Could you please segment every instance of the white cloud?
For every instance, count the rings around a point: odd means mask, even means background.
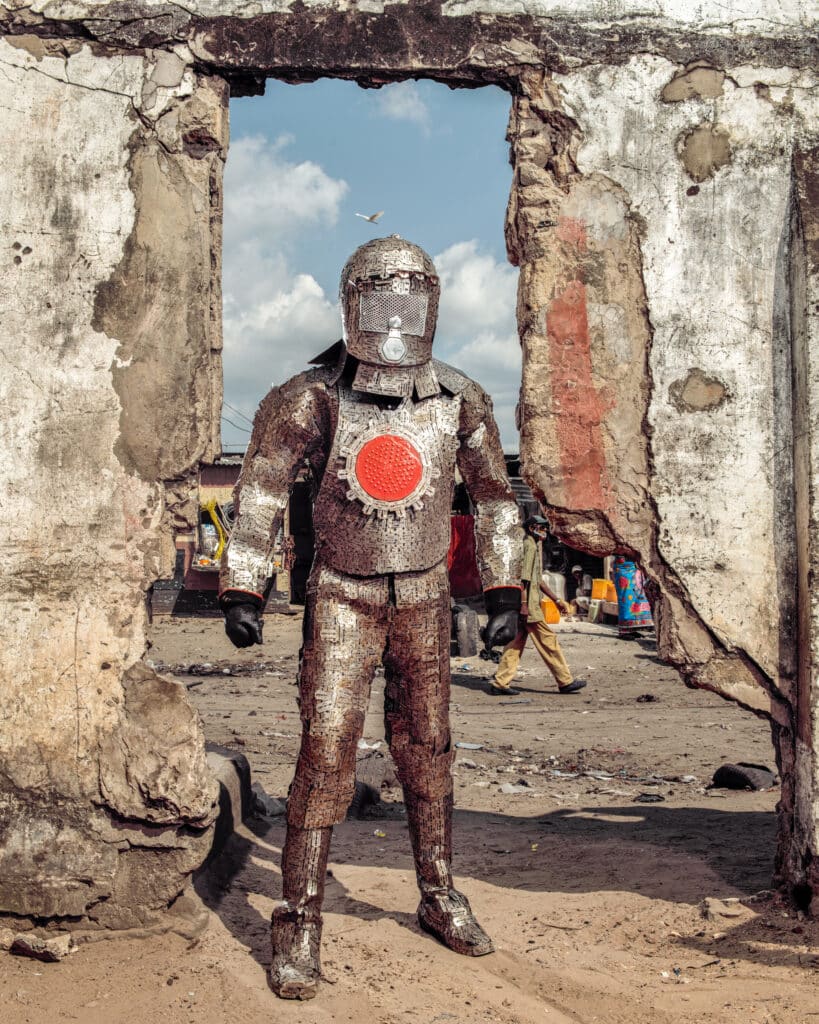
[[[285,265],[280,263],[277,276],[266,280],[267,294],[263,300],[250,304],[240,302],[234,293],[226,293],[224,319],[224,367],[226,400],[251,418],[261,399],[273,383],[280,383],[306,368],[308,361],[340,336],[337,306],[328,300],[319,284],[308,274],[290,274]],[[275,260],[264,264],[264,269],[274,267]],[[231,434],[230,441],[242,439]],[[227,412],[228,419],[236,419]],[[225,437],[230,432],[226,426]]]
[[[340,203],[349,189],[344,181],[331,178],[317,163],[288,161],[283,152],[291,140],[285,135],[271,143],[258,135],[239,139],[232,144],[225,176],[225,239],[223,251],[223,280],[224,380],[226,401],[251,419],[259,402],[273,383],[280,383],[306,367],[308,360],[341,336],[336,302],[329,300],[315,278],[292,267],[288,251],[298,231],[308,225],[329,226],[337,221]],[[223,441],[229,445],[246,442],[247,434],[223,421]],[[234,412],[226,408],[225,417],[247,428],[248,424]]]
[[[435,257],[434,262],[441,278],[442,296],[440,319],[444,330],[460,334],[484,331],[490,329],[503,332],[516,331],[515,315],[518,272],[508,264],[496,261],[491,255],[481,252],[477,240],[457,242]]]
[[[225,204],[224,225],[226,250],[244,240],[274,235],[290,235],[305,224],[323,223],[331,225],[336,223],[341,201],[350,189],[345,181],[331,177],[318,165],[310,161],[294,162],[287,160],[284,152],[293,139],[285,134],[273,141],[255,135],[240,138],[232,142],[225,172]]]
[[[267,253],[259,239],[242,242],[225,259],[223,305],[225,399],[251,418],[258,403],[273,383],[278,384],[306,368],[308,361],[340,336],[340,325],[336,302],[329,300],[316,280],[308,273],[294,273],[282,253]],[[225,440],[239,441],[227,424],[224,428]]]
[[[517,330],[516,311],[517,271],[508,264],[500,262],[481,250],[477,241],[471,240],[454,244],[433,258],[441,279],[442,292],[435,346],[436,356],[457,367],[478,381],[491,395],[504,446],[508,451],[517,451],[519,442],[513,414],[518,401],[521,375],[521,352]]]
[[[394,120],[410,121],[426,128],[429,124],[430,112],[415,82],[408,81],[385,86],[379,92],[376,102],[376,109],[381,116]]]

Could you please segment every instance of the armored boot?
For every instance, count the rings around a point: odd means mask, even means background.
[[[268,976],[270,987],[281,998],[306,1000],[316,996],[320,975],[320,945],[322,926],[321,910],[332,827],[305,829],[289,824],[282,858],[283,900],[273,911],[271,936],[273,957]]]
[[[457,953],[470,956],[481,956],[494,951],[494,944],[475,918],[466,896],[454,889],[451,870],[451,834],[452,794],[428,801],[406,793],[405,798],[411,839],[421,900],[417,913],[420,927]]]

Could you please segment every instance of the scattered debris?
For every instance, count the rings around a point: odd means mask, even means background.
[[[65,958],[74,948],[72,937],[69,933],[63,933],[46,937],[42,937],[33,932],[19,933],[14,936],[11,946],[11,953],[29,957],[45,962],[56,962]]]
[[[673,967],[671,971],[660,971],[660,977],[665,980],[673,981],[679,984],[690,984],[690,979],[682,977],[682,969],[678,967]]]
[[[653,694],[649,693],[646,693],[641,695],[636,698],[636,702],[641,703],[648,703],[659,702],[659,698]]]
[[[644,803],[657,803],[665,801],[665,797],[657,793],[640,792],[634,799],[635,802]]]
[[[475,761],[465,758],[457,760],[456,765],[468,769],[477,769],[478,765]]]
[[[235,676],[282,675],[276,669],[282,668],[281,664],[285,659],[273,660],[257,660],[244,662],[228,663],[224,661],[213,663],[208,662],[200,663],[187,663],[170,664],[160,661],[148,662],[158,672],[177,676],[182,675],[205,676]]]
[[[379,740],[370,743],[364,739],[360,739],[357,744],[357,748],[360,750],[374,751],[380,749],[383,745],[383,741]]]
[[[700,913],[705,920],[714,921],[720,921],[724,919],[735,919],[752,916],[754,912],[743,906],[737,898],[720,899],[712,897],[706,897],[700,905]]]
[[[9,950],[13,943],[15,934],[10,928],[0,928],[0,950]]]
[[[286,802],[271,796],[267,794],[259,782],[252,783],[253,803],[253,813],[258,816],[275,817],[282,815],[286,812]]]
[[[483,750],[483,744],[478,743],[464,742],[456,742],[455,747],[459,749],[470,750],[476,751]]]
[[[386,838],[386,832],[381,829],[376,829],[373,831],[373,835],[378,838]]]
[[[520,784],[504,783],[499,787],[502,794],[509,795],[527,793],[531,794],[533,792],[528,784]]]
[[[355,785],[354,795],[346,814],[348,819],[362,819],[367,816],[366,812],[372,808],[377,807],[381,802],[380,791],[374,786],[357,778]]]
[[[514,699],[516,700],[500,701],[497,703],[501,706],[522,705],[531,704],[533,700],[529,699]]]

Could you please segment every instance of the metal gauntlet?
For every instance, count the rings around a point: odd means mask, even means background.
[[[225,616],[225,632],[235,647],[243,648],[262,643],[262,622],[261,615],[262,601],[256,595],[239,591],[227,591],[220,596],[219,601]]]

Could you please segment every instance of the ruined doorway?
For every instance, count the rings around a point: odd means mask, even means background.
[[[587,223],[598,217],[600,223],[596,225],[597,234],[591,230],[591,242],[586,236],[582,217],[565,214],[557,219],[556,239],[560,245],[555,255],[549,254],[550,270],[559,282],[563,275],[568,282],[569,297],[566,301],[566,308],[560,307],[556,315],[568,318],[568,331],[559,337],[551,336],[550,343],[563,343],[567,349],[572,348],[574,341],[579,342],[578,348],[585,342],[588,346],[586,352],[580,352],[580,361],[569,362],[567,366],[557,368],[558,373],[554,374],[555,368],[544,365],[543,380],[530,379],[529,383],[535,393],[543,389],[550,377],[558,376],[559,382],[567,391],[561,396],[568,409],[564,409],[561,415],[576,423],[588,420],[589,415],[598,415],[598,432],[593,441],[600,447],[601,452],[591,452],[597,461],[590,471],[584,467],[583,482],[589,481],[593,493],[584,495],[585,500],[605,498],[605,471],[602,465],[602,451],[604,444],[599,422],[603,408],[595,404],[595,395],[600,386],[596,381],[599,369],[596,365],[596,360],[605,349],[606,342],[603,317],[587,325],[588,334],[586,338],[573,336],[584,310],[580,303],[576,301],[572,287],[577,281],[586,288],[602,287],[597,267],[598,281],[592,272],[592,268],[596,261],[600,263],[607,246],[612,246],[612,239],[604,232],[612,226],[606,220],[612,216],[612,206],[610,198],[581,182],[576,183],[576,190],[573,195],[570,180],[576,172],[571,170],[569,159],[571,138],[569,125],[565,125],[567,133],[563,155],[567,162],[567,167],[562,185],[567,189],[568,200],[563,199],[573,214],[583,210]],[[563,518],[561,524],[576,543],[589,546],[590,550],[606,555],[616,547],[623,544],[622,538],[617,538],[610,529],[610,523],[606,521],[612,512],[604,507],[597,510],[597,515],[587,515],[581,519]],[[523,244],[519,232],[522,224],[526,224],[526,218],[522,217],[520,207],[515,205],[522,200],[527,200],[534,195],[539,200],[535,206],[539,209],[548,203],[542,194],[538,195],[532,191],[525,191],[535,187],[528,175],[533,172],[526,170],[522,180],[520,190],[513,190],[510,226],[513,241],[519,245]],[[331,317],[335,318],[333,293],[335,281],[324,287],[313,280],[305,283],[309,295],[311,289],[318,308],[317,322],[322,326],[322,312],[330,312],[325,322],[329,325]],[[343,193],[337,181],[326,173],[320,165],[314,163],[308,168],[313,181],[322,187],[330,197]],[[635,276],[630,276],[634,268],[620,262],[615,271],[604,267],[603,287],[611,287],[617,275],[626,281],[626,288],[640,288]],[[761,748],[757,744],[762,736],[762,749],[765,749],[765,727],[752,722],[742,729],[743,741],[750,743],[751,748],[759,753]],[[630,232],[635,225],[629,225],[623,235],[612,230],[615,250],[619,246],[618,254],[621,260],[629,255],[629,245],[635,241]],[[248,424],[255,403],[251,403],[242,408],[241,399],[234,399],[229,402],[227,418],[240,415],[244,424]],[[638,379],[643,370],[644,349],[634,348],[638,356],[631,361],[626,373],[631,373],[634,379]],[[247,149],[255,160],[263,164],[270,159],[265,150],[265,145],[257,141]],[[642,325],[635,323],[627,326],[623,333],[632,344],[640,337]],[[566,400],[576,382],[584,388],[581,402]],[[648,660],[656,656],[654,648],[647,646],[642,648],[636,648],[634,652],[640,658]],[[638,401],[629,413],[631,426],[639,422],[643,412]],[[520,135],[512,138],[522,138],[521,148],[526,156],[526,125],[512,123]],[[295,158],[289,165],[285,160],[284,172],[292,176],[304,165]],[[303,365],[303,357],[307,352],[297,351],[293,365],[284,376]],[[604,773],[613,769],[613,762],[604,765],[590,764],[588,770]],[[676,765],[678,776],[686,776],[683,752],[678,752],[680,760]],[[329,336],[316,339],[308,351],[321,349]],[[697,782],[702,786],[708,779],[702,776],[702,765],[697,764]],[[280,740],[294,740],[295,733],[281,733],[273,738]],[[245,741],[247,736],[234,732],[231,725],[228,733],[222,738],[231,743],[230,735],[239,735]],[[227,187],[228,193],[226,204],[229,213],[230,166],[228,161]],[[274,139],[270,148],[280,160],[281,153]],[[532,328],[531,320],[521,323],[522,333]],[[324,202],[335,210],[338,203],[334,198],[329,203],[326,195]],[[714,707],[713,703],[705,701],[699,711]],[[284,795],[280,782],[276,797],[281,800]],[[225,305],[229,310],[233,300],[225,295]],[[263,263],[263,256],[257,247],[256,252],[258,261]],[[240,133],[235,133],[234,143],[238,137],[240,143],[245,140]],[[272,667],[272,675],[278,676],[280,667]],[[240,697],[240,690],[231,691],[232,696]],[[646,509],[642,509],[644,527],[647,522],[645,515]],[[656,694],[648,693],[638,695],[653,698]],[[358,206],[366,208],[363,203],[355,203],[355,213]],[[649,766],[643,766],[643,770],[650,776]],[[298,86],[299,91],[311,88],[310,86]],[[236,330],[242,330],[236,316]],[[557,196],[549,197],[550,202],[557,202]],[[255,252],[252,244],[248,246],[248,252]],[[730,750],[724,754],[722,758],[730,758]],[[248,318],[251,325],[255,319],[252,314]],[[295,278],[295,274],[290,274],[290,285]],[[283,301],[282,308],[287,309],[289,304]],[[231,274],[226,272],[225,279],[229,281]],[[349,88],[354,89],[353,84],[343,83]],[[561,510],[557,509],[557,516],[561,520]],[[513,249],[514,254],[519,258],[520,252]],[[634,435],[630,435],[630,443],[634,443]],[[278,709],[282,715],[292,714]],[[638,729],[639,725],[630,725],[629,728]],[[576,274],[576,281],[572,282],[572,274]],[[664,734],[670,740],[672,732]],[[555,315],[555,311],[550,309],[550,315]],[[639,660],[635,660],[635,665],[640,666]],[[606,273],[610,274],[607,282],[605,277]],[[287,90],[293,87],[281,86]],[[623,339],[619,337],[618,342],[622,343]],[[575,375],[581,379],[575,381]],[[633,533],[631,540],[636,540]]]
[[[7,292],[13,299],[8,405],[16,452],[6,467],[8,486],[60,510],[35,528],[21,515],[10,530],[8,680],[4,827],[17,843],[14,864],[3,865],[5,906],[13,913],[94,916],[111,927],[133,919],[132,865],[164,859],[170,876],[152,868],[154,906],[166,904],[199,854],[160,851],[165,830],[184,846],[188,828],[206,829],[212,792],[201,758],[201,738],[180,701],[144,668],[144,589],[174,565],[168,525],[191,520],[191,481],[197,461],[218,446],[218,297],[213,292],[228,81],[249,90],[264,76],[314,77],[323,71],[373,81],[419,74],[463,84],[498,82],[514,93],[515,182],[509,216],[510,249],[523,270],[519,319],[524,341],[523,442],[526,473],[578,547],[637,551],[657,579],[664,608],[664,650],[696,685],[710,687],[773,719],[782,759],[781,877],[812,889],[815,852],[811,579],[812,333],[815,156],[803,25],[789,20],[739,36],[719,14],[711,26],[609,22],[605,29],[544,14],[506,17],[457,3],[444,12],[392,4],[386,13],[333,5],[237,19],[183,14],[143,20],[95,17],[10,19],[2,53],[17,102],[2,115],[33,175],[7,163],[3,173],[20,198],[8,233]],[[680,264],[671,243],[711,253],[697,284],[696,318],[668,282]],[[765,464],[794,441],[785,403],[772,400],[793,386],[800,441],[796,479],[780,473],[776,487]],[[169,716],[155,720],[144,697],[150,690],[182,717],[187,746],[181,763],[163,744]],[[742,559],[753,540],[756,563],[775,584],[772,602],[756,574],[726,573],[722,552]],[[149,823],[155,845],[110,842],[110,822]],[[700,229],[714,203],[727,218],[718,264]],[[711,450],[722,478],[709,490],[693,454]],[[786,584],[799,562],[800,627],[778,612],[796,604]],[[691,542],[705,521],[715,557],[701,562]],[[754,530],[743,531],[723,495],[740,494]],[[804,527],[796,559],[788,514],[794,506]],[[43,532],[64,556],[42,563]],[[729,324],[718,285],[734,282]],[[77,409],[93,419],[93,431],[77,435]],[[18,364],[19,338],[38,354]],[[112,126],[77,134],[75,124]],[[395,47],[382,52],[383,26]],[[38,629],[45,606],[51,627]]]
[[[225,403],[222,418],[223,458],[244,450],[255,410],[267,387],[285,382],[340,336],[337,296],[337,276],[349,253],[367,239],[395,232],[409,238],[422,237],[442,276],[444,290],[435,347],[436,357],[459,367],[491,392],[506,451],[518,454],[518,438],[514,416],[520,382],[520,350],[515,317],[517,273],[507,262],[503,234],[503,215],[511,182],[505,133],[510,103],[508,94],[492,86],[479,90],[453,90],[429,81],[397,83],[366,91],[351,82],[326,79],[296,86],[269,80],[264,96],[231,100],[231,143],[225,173],[223,269]],[[297,480],[283,536],[290,537],[288,571],[277,573],[273,601],[279,605],[287,593],[300,605],[313,553],[309,511],[309,482]],[[375,213],[375,224],[363,219]]]
[[[438,83],[408,81],[365,91],[352,82],[326,80],[295,86],[269,80],[264,97],[242,97],[231,101],[231,145],[226,166],[223,265],[225,407],[225,451],[240,446],[246,434],[228,421],[239,411],[245,429],[267,385],[284,381],[340,336],[337,306],[338,275],[350,251],[368,239],[393,233],[420,239],[440,265],[444,294],[435,349],[437,357],[462,367],[492,393],[506,451],[518,450],[514,413],[520,382],[520,353],[515,314],[517,275],[506,259],[502,220],[512,179],[505,134],[511,98],[500,89],[450,90]],[[374,214],[385,208],[375,224],[366,223],[360,216]]]

